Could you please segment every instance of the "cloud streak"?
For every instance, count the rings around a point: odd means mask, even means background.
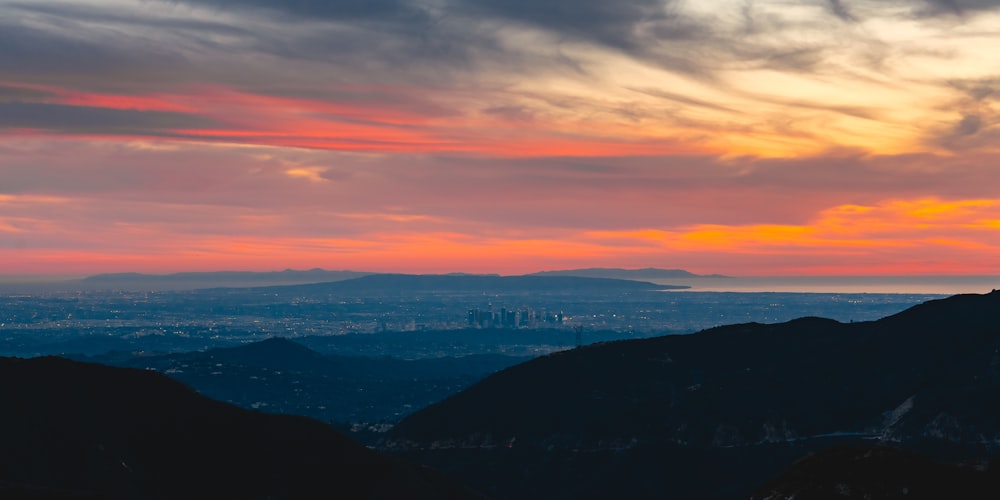
[[[0,103],[0,128],[19,129],[39,129],[48,131],[86,134],[117,133],[132,135],[154,134],[160,130],[167,130],[179,128],[212,126],[212,122],[196,115],[171,112],[126,110],[101,107],[79,106],[71,106],[56,104],[13,102],[15,103]]]

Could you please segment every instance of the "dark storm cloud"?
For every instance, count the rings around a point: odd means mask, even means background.
[[[150,133],[178,128],[190,128],[211,126],[212,122],[199,116],[182,113],[158,111],[146,111],[39,103],[8,102],[0,104],[0,128],[27,129],[40,129],[58,132],[127,134]]]

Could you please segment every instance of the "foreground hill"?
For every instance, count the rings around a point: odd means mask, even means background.
[[[828,449],[797,462],[751,497],[752,500],[821,500],[833,498],[842,499],[922,499],[931,500],[948,499],[981,500],[995,499],[1000,487],[1000,473],[995,462],[990,466],[979,464],[952,465],[939,463],[919,454],[883,447],[864,447],[845,446]]]
[[[109,367],[48,357],[31,359],[0,358],[0,397],[6,409],[0,418],[0,494],[5,498],[248,498],[465,498],[473,496],[427,470],[381,456],[357,444],[322,423],[302,417],[279,416],[247,411],[202,397],[184,385],[152,372]]]
[[[617,474],[634,479],[614,488],[631,488],[645,477],[660,475],[653,486],[647,482],[631,494],[679,492],[678,498],[745,496],[794,457],[833,443],[875,439],[932,450],[950,457],[993,451],[1000,431],[1000,291],[985,295],[966,295],[932,301],[878,321],[846,324],[818,318],[805,318],[777,325],[747,324],[716,328],[696,334],[600,344],[550,355],[497,373],[458,395],[410,416],[395,427],[387,446],[407,450],[407,455],[444,467],[499,496],[513,496],[552,486],[546,476],[561,474],[566,483],[582,485],[565,496],[597,495],[601,476]],[[523,473],[524,483],[491,486],[482,482],[482,469],[504,467]],[[663,479],[664,469],[691,470]],[[714,480],[697,476],[698,470],[713,470]]]

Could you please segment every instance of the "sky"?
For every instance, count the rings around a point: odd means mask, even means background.
[[[656,267],[735,275],[1000,275],[1000,0],[667,0],[0,0],[0,274],[270,270],[315,268],[424,273],[461,271],[511,274],[584,267]]]

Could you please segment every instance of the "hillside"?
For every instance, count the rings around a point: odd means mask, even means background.
[[[832,498],[845,499],[919,499],[934,500],[943,499],[984,500],[996,498],[996,492],[1000,490],[1000,475],[995,462],[988,467],[984,464],[951,465],[939,463],[919,454],[883,447],[859,447],[843,446],[825,450],[795,463],[752,496],[750,500],[820,500]]]
[[[160,355],[139,355],[127,352],[118,352],[100,356],[75,358],[116,366],[158,371],[184,383],[210,398],[272,413],[285,413],[308,416],[327,422],[352,423],[356,422],[391,423],[414,411],[451,395],[492,373],[527,359],[500,355],[477,355],[460,358],[443,357],[418,360],[403,360],[385,357],[375,358],[348,356],[323,355],[291,340],[279,337],[236,347]]]
[[[777,325],[747,324],[721,327],[694,334],[600,344],[550,355],[497,373],[456,396],[408,417],[395,428],[387,445],[431,463],[443,463],[442,453],[426,452],[431,448],[468,450],[485,447],[544,450],[515,459],[506,451],[480,457],[481,464],[536,465],[557,454],[619,452],[618,462],[654,450],[661,457],[701,456],[708,452],[704,465],[719,466],[735,453],[746,453],[751,466],[721,471],[734,492],[743,492],[779,471],[780,457],[794,456],[835,442],[880,439],[913,447],[946,448],[951,456],[978,449],[1000,435],[1000,327],[1000,291],[984,295],[964,295],[926,303],[878,321],[846,324],[817,318],[805,318]],[[699,496],[726,495],[680,477],[663,487],[686,488]],[[479,473],[471,466],[451,470],[470,478]],[[516,488],[489,493],[516,496]],[[591,465],[566,472],[571,477],[588,469]]]
[[[278,416],[248,411],[202,397],[184,385],[152,372],[102,366],[49,357],[32,359],[0,358],[0,398],[7,409],[0,418],[0,493],[6,498],[305,498],[328,497],[373,498],[469,498],[475,496],[425,469],[382,456],[359,445],[320,422],[302,417]]]

